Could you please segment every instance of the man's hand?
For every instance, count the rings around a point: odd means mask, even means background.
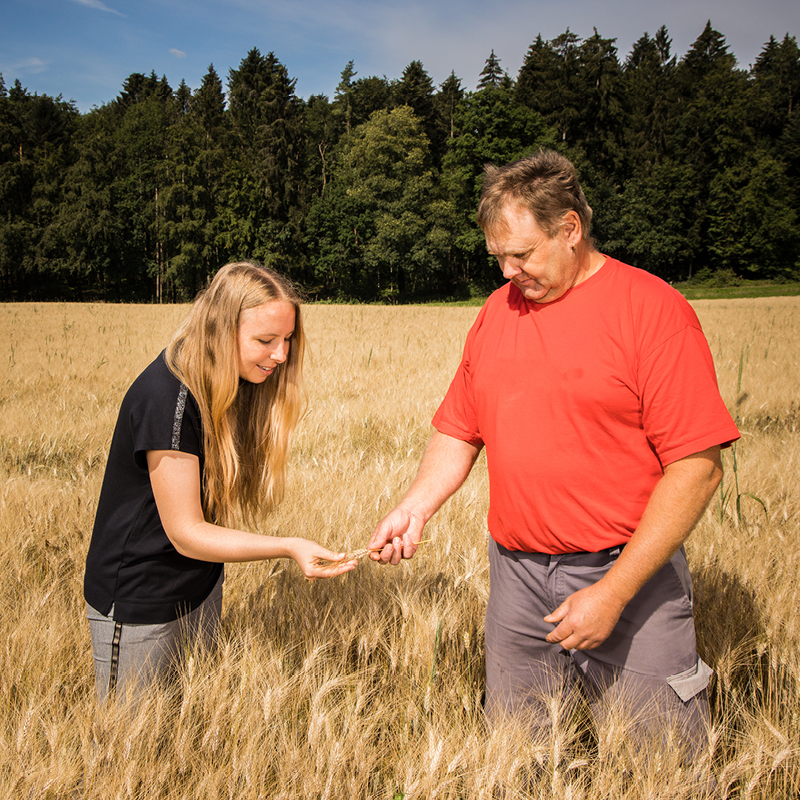
[[[403,559],[410,559],[414,554],[421,539],[425,520],[402,506],[397,506],[378,523],[369,541],[370,558],[383,564],[389,563],[396,565]]]
[[[632,601],[639,590],[671,557],[684,542],[700,517],[722,478],[722,470],[719,445],[667,465],[651,496],[640,523],[613,566],[599,582],[574,593],[543,620],[558,625],[547,637],[547,641],[559,644],[566,649],[591,649],[598,646],[609,636],[627,603]]]
[[[423,527],[445,500],[459,488],[468,475],[479,453],[481,448],[435,430],[424,453],[416,476],[411,486],[397,506],[377,524],[367,545],[372,551],[370,558],[381,563],[397,565],[401,559],[409,559],[413,556],[422,537]]]
[[[617,598],[600,582],[571,594],[555,611],[543,618],[545,622],[558,625],[546,638],[547,642],[560,644],[565,650],[581,650],[592,649],[600,645],[611,633],[626,605]]]

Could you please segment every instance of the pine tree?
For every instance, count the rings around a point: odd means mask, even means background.
[[[753,123],[761,137],[767,142],[777,144],[793,115],[800,111],[800,49],[795,38],[787,34],[779,44],[775,38],[771,37],[760,53],[751,71],[753,95],[751,106],[753,117]]]
[[[444,140],[441,129],[438,124],[437,111],[434,96],[434,89],[433,82],[420,61],[412,61],[406,67],[400,80],[394,88],[396,104],[400,106],[405,105],[409,106],[420,121],[431,145],[432,154],[435,162],[439,164],[444,151]]]
[[[357,80],[353,83],[350,96],[352,105],[352,121],[353,127],[360,125],[368,121],[373,113],[377,111],[388,111],[397,106],[394,97],[394,84],[385,77],[369,76]]]
[[[515,101],[545,115],[551,112],[551,102],[549,98],[550,83],[556,80],[559,69],[559,60],[549,42],[545,42],[540,33],[529,47],[516,81]]]
[[[230,70],[229,83],[230,112],[239,158],[230,160],[225,215],[225,249],[242,257],[253,257],[272,264],[280,260],[287,272],[296,272],[299,265],[296,259],[287,257],[297,253],[300,242],[299,200],[303,172],[301,160],[303,154],[301,126],[303,105],[294,92],[296,82],[271,51],[265,57],[254,47],[236,70]]]
[[[754,133],[746,124],[747,75],[741,70],[737,70],[734,56],[729,52],[723,35],[712,28],[709,21],[701,34],[676,68],[675,79],[680,104],[675,118],[670,155],[692,178],[686,183],[688,195],[680,199],[685,206],[684,220],[685,242],[683,257],[692,265],[693,271],[705,267],[715,269],[721,263],[709,249],[711,242],[709,232],[709,190],[720,175],[741,161],[751,150],[754,143]]]
[[[454,122],[457,105],[464,95],[460,79],[452,72],[442,84],[434,98],[439,124],[447,139],[452,139],[455,134],[455,126]]]
[[[66,243],[58,219],[67,171],[76,157],[73,138],[79,115],[73,103],[65,103],[60,96],[30,95],[16,79],[10,90],[0,96],[0,287],[4,298],[71,299],[70,288],[64,280]]]
[[[357,73],[354,69],[354,61],[350,60],[346,65],[341,74],[339,83],[334,96],[334,113],[341,116],[344,121],[344,131],[349,134],[351,130],[353,113],[351,98],[353,79]]]
[[[579,88],[580,52],[580,38],[567,29],[565,33],[546,43],[538,36],[527,52],[525,61],[520,71],[516,98],[519,102],[541,114],[549,126],[555,127],[560,141],[572,144],[575,140],[575,127],[583,113]]]
[[[579,49],[579,68],[576,82],[578,98],[577,103],[579,111],[573,130],[574,141],[579,143],[593,169],[605,176],[611,176],[618,167],[622,157],[621,142],[624,128],[623,107],[622,72],[616,54],[615,40],[602,38],[595,27],[593,36],[584,40]]]
[[[623,71],[623,83],[626,109],[628,114],[625,135],[625,150],[628,164],[627,175],[658,162],[667,152],[670,120],[677,100],[674,79],[676,60],[671,54],[671,42],[666,28],[662,26],[652,39],[647,32],[635,43],[625,63]]]
[[[338,138],[339,121],[335,113],[335,106],[329,102],[325,95],[311,95],[305,104],[303,124],[305,152],[304,162],[305,166],[306,202],[310,202],[312,197],[324,194],[328,183],[331,151]]]
[[[496,88],[507,85],[509,79],[507,73],[500,66],[500,62],[492,49],[489,57],[486,61],[483,70],[481,71],[477,89],[481,90],[489,87]]]
[[[408,105],[425,125],[433,116],[433,97],[434,91],[433,84],[421,61],[412,61],[406,67],[399,82],[395,85],[395,97],[398,105]]]
[[[191,91],[184,80],[182,79],[177,90],[176,89],[174,97],[176,104],[176,110],[181,115],[185,115],[188,111],[191,95]]]

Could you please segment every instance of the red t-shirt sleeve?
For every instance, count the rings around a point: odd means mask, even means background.
[[[482,323],[485,313],[483,308],[467,337],[461,362],[446,394],[432,420],[432,425],[441,433],[469,443],[477,447],[482,447],[484,443],[480,431],[480,427],[474,401],[474,395],[471,387],[470,360],[471,345],[476,331]]]
[[[469,443],[476,447],[483,447],[483,441],[475,422],[474,407],[471,401],[469,392],[466,388],[469,379],[462,363],[452,382],[445,397],[431,422],[439,432]]]
[[[643,427],[648,440],[659,458],[662,467],[715,445],[728,446],[740,436],[719,394],[713,359],[696,315],[686,301],[680,298],[678,302],[680,313],[686,317],[686,325],[642,355],[638,371]]]

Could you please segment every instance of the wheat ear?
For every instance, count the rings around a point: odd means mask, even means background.
[[[321,560],[320,563],[341,563],[342,561],[359,560],[371,552],[378,552],[384,548],[362,548],[347,553],[342,559],[335,561]],[[423,539],[417,545],[432,541],[429,539]]]

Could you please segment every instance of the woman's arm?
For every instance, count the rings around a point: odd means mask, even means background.
[[[352,570],[358,563],[354,560],[322,566],[320,560],[340,561],[346,554],[332,552],[312,541],[303,538],[266,536],[219,526],[205,521],[202,510],[199,462],[197,456],[179,451],[155,450],[146,452],[151,484],[161,522],[168,537],[178,552],[187,557],[210,562],[238,562],[288,557],[293,558],[307,578],[333,577]]]

